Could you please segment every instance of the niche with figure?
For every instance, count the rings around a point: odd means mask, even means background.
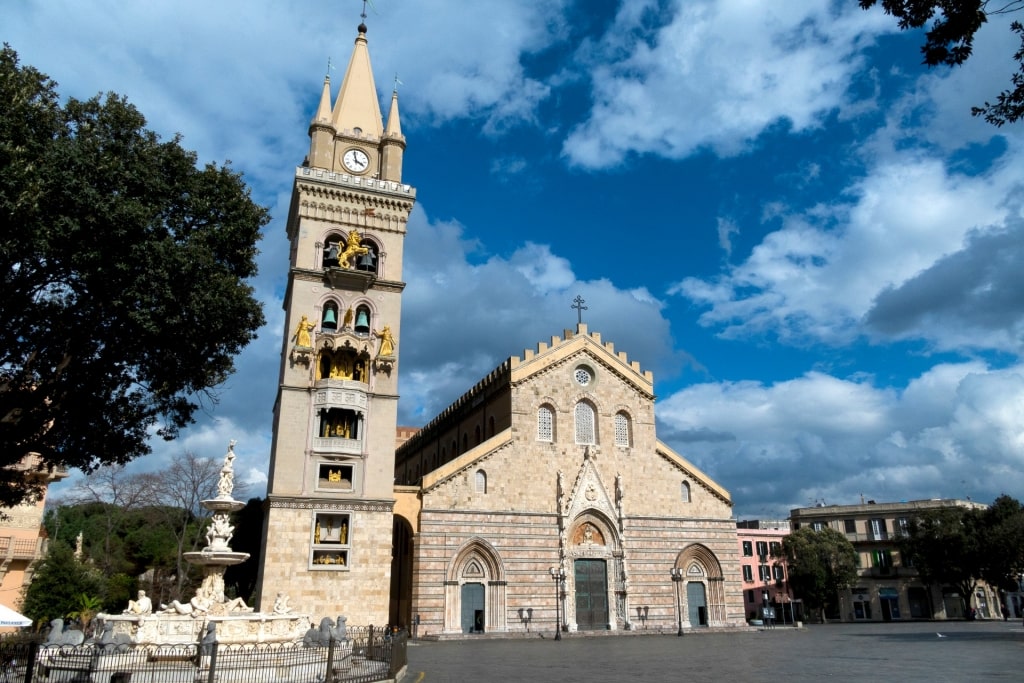
[[[322,489],[337,490],[341,491],[353,489],[354,473],[354,466],[350,464],[327,462],[323,462],[318,465],[317,489]]]
[[[317,379],[339,379],[352,380],[367,383],[369,375],[369,356],[365,354],[360,355],[352,348],[341,348],[336,350],[324,349],[320,352],[317,367]]]
[[[327,512],[314,514],[311,563],[314,568],[327,569],[347,569],[349,564],[351,544],[350,533],[351,517],[350,513],[334,512]]]
[[[331,408],[320,411],[319,437],[327,438],[359,439],[360,416],[355,410],[339,408]]]

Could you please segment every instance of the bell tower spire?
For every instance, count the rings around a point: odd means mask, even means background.
[[[389,613],[399,364],[402,353],[401,318],[404,237],[416,196],[415,188],[401,182],[401,162],[404,149],[395,95],[385,128],[371,68],[365,25],[361,24],[341,87],[332,107],[330,74],[326,77],[309,127],[310,151],[307,162],[294,171],[293,194],[286,227],[291,246],[278,389],[274,410],[263,554],[258,581],[258,601],[262,608],[285,585],[297,611],[313,614],[346,614],[357,624],[387,624]]]

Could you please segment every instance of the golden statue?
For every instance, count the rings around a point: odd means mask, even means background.
[[[317,521],[315,526],[314,541],[315,544],[319,544],[321,537],[321,527],[319,521]]]
[[[374,331],[373,335],[380,339],[380,347],[378,351],[378,357],[390,357],[394,356],[396,343],[391,331],[389,325],[385,325],[380,332]]]
[[[310,332],[315,328],[315,324],[309,321],[306,315],[302,315],[293,337],[298,347],[311,347],[311,336]]]
[[[347,543],[347,536],[348,528],[347,523],[343,523],[340,529],[340,538],[339,543],[343,544]]]
[[[345,249],[338,255],[338,266],[344,269],[352,269],[354,257],[366,254],[370,251],[368,248],[361,245],[358,231],[354,229],[349,232]]]
[[[354,316],[354,309],[350,306],[346,311],[344,315],[343,322],[343,329],[350,327]]]
[[[328,482],[341,482],[341,474],[340,470],[328,470]]]

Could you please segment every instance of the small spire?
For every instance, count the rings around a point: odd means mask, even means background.
[[[317,110],[314,116],[313,123],[322,123],[329,124],[332,118],[331,95],[330,78],[329,73],[325,77],[320,100]]]
[[[392,95],[391,103],[385,130],[385,136],[393,138],[402,138],[399,112],[397,86]],[[398,82],[396,77],[396,83]]]

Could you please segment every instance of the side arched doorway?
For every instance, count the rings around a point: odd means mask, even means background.
[[[684,625],[692,628],[727,625],[726,599],[724,588],[724,578],[720,563],[714,553],[703,544],[695,543],[684,548],[677,557],[674,567],[682,570],[686,587],[684,596],[685,604],[680,606],[685,620]]]
[[[445,589],[444,633],[469,633],[502,632],[507,631],[505,575],[503,563],[497,551],[483,539],[472,539],[456,552],[446,572]]]

